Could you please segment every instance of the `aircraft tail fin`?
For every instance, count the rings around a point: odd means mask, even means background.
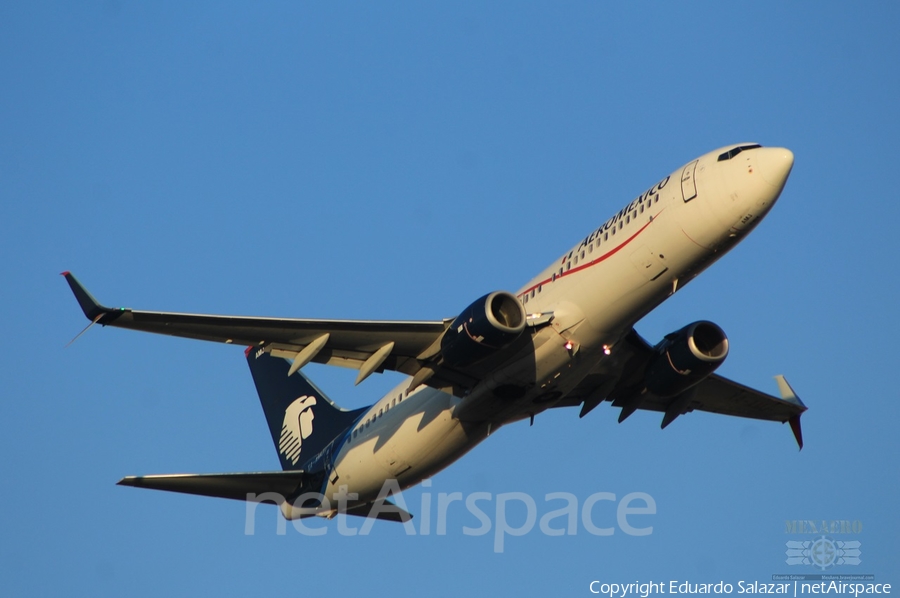
[[[349,411],[340,408],[331,401],[307,378],[300,372],[289,375],[290,365],[286,360],[272,356],[261,348],[249,347],[245,353],[283,470],[303,470],[311,458],[317,455],[334,440],[345,433],[368,407]]]

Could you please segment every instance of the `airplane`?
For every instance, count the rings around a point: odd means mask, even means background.
[[[780,195],[793,166],[793,153],[788,149],[745,142],[721,148],[693,160],[658,181],[555,260],[515,293],[495,291],[476,299],[456,317],[432,321],[360,321],[231,316],[146,311],[102,306],[69,271],[63,274],[91,326],[97,324],[243,346],[280,461],[282,471],[217,474],[128,476],[119,485],[278,504],[286,520],[315,516],[330,518],[339,513],[406,522],[412,515],[387,501],[386,480],[394,481],[393,490],[406,489],[444,469],[504,425],[535,417],[550,408],[579,407],[582,418],[605,401],[618,408],[620,424],[638,409],[662,412],[661,428],[693,410],[788,423],[801,450],[803,445],[799,418],[806,408],[782,375],[776,377],[780,397],[764,393],[713,373],[728,355],[729,341],[722,328],[709,321],[692,322],[651,345],[635,332],[633,325],[733,248],[768,214]],[[372,406],[351,410],[340,409],[299,370],[311,362],[357,369],[356,385],[373,373],[394,370],[409,376]]]

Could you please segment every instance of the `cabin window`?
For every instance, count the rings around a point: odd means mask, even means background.
[[[574,262],[577,266],[578,263],[579,257],[578,255],[575,255]]]
[[[585,257],[585,253],[583,250],[581,253],[581,258],[583,259]]]
[[[607,231],[605,234],[604,232],[604,236],[603,240],[608,240],[609,233]]]
[[[593,244],[592,242],[589,246],[588,252],[591,253],[592,253],[593,248]]]
[[[395,406],[397,402],[397,398],[394,398],[392,401],[392,406]]]
[[[626,223],[629,223],[630,221],[630,214],[626,216]]]
[[[537,291],[539,294],[542,290],[542,285],[539,285],[537,289]]]
[[[639,212],[642,213],[643,213],[644,209],[643,203],[641,206],[640,204]]]

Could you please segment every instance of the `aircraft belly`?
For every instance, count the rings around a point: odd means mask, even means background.
[[[457,460],[487,437],[487,426],[466,426],[454,418],[453,425],[446,428],[443,436],[434,438],[433,442],[420,446],[417,456],[409,458],[416,463],[407,471],[400,475],[398,479],[403,489],[418,483],[423,479],[432,476],[445,468]]]
[[[357,494],[359,501],[367,502],[376,499],[386,479],[397,479],[402,489],[418,483],[424,478],[445,468],[486,437],[486,431],[464,425],[452,417],[451,409],[455,401],[453,397],[444,393],[435,392],[433,397],[416,406],[417,412],[404,418],[399,425],[393,426],[390,418],[386,418],[364,438],[345,448],[337,460],[334,472],[337,476],[336,481],[329,483],[325,491],[327,497],[347,486],[344,491]]]

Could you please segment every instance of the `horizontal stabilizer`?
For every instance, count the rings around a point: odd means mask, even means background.
[[[168,475],[132,476],[126,477],[119,481],[118,485],[160,490],[213,497],[244,500],[260,497],[257,502],[279,502],[277,496],[290,500],[302,493],[318,491],[323,478],[321,474],[310,474],[297,470],[290,471],[243,473],[199,474],[172,474]],[[269,493],[269,498],[262,496]]]
[[[304,493],[318,491],[324,480],[323,474],[311,474],[301,471],[292,471],[241,473],[204,474],[175,474],[126,477],[119,481],[119,485],[246,501],[275,503],[290,511],[292,507],[283,503],[292,501]],[[344,514],[388,521],[405,523],[412,519],[412,515],[389,501],[350,506]],[[314,516],[313,511],[288,518]],[[315,506],[309,504],[307,508],[315,510]]]

